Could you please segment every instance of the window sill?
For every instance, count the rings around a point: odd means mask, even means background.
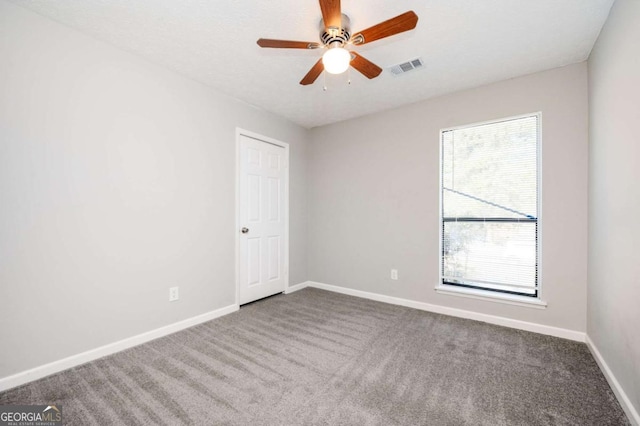
[[[464,288],[460,287],[443,284],[439,284],[435,289],[438,293],[449,295],[465,297],[499,303],[501,303],[538,309],[546,309],[547,303],[541,299],[537,298],[507,294],[502,294],[484,290]]]

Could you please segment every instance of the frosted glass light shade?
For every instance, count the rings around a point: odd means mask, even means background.
[[[348,69],[351,59],[351,55],[348,50],[341,47],[335,47],[333,48],[329,48],[324,54],[322,58],[323,65],[325,70],[329,73],[334,74],[339,74],[344,72]]]

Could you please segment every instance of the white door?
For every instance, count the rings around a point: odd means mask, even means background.
[[[285,208],[286,152],[285,148],[240,134],[239,139],[240,144],[239,191],[238,219],[239,225],[239,304],[243,304],[284,291],[286,282],[285,239],[286,212]]]

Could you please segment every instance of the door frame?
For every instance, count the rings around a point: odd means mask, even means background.
[[[284,148],[285,154],[283,203],[284,215],[284,258],[283,267],[284,285],[283,292],[289,288],[289,172],[290,154],[289,144],[236,126],[236,161],[235,184],[235,282],[236,289],[235,294],[235,305],[239,307],[240,297],[240,239],[241,235],[240,230],[242,226],[240,222],[240,184],[241,162],[241,136],[248,137],[266,143]]]

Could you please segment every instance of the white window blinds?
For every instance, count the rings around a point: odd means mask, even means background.
[[[441,132],[442,152],[442,188],[442,258],[442,283],[536,297],[538,289],[538,158],[538,115],[531,115],[445,131]]]

